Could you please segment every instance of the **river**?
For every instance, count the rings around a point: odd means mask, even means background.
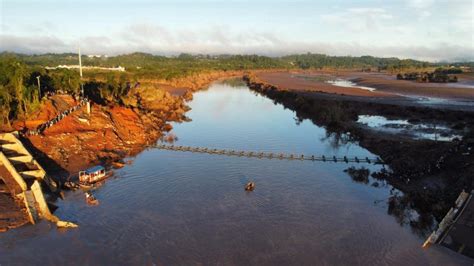
[[[225,265],[272,264],[343,264],[470,265],[471,261],[447,249],[435,246],[427,250],[421,249],[424,237],[405,222],[389,214],[387,201],[393,188],[382,181],[377,181],[372,178],[364,182],[355,182],[344,170],[354,164],[233,157],[161,150],[151,148],[130,159],[132,163],[114,171],[114,175],[93,193],[101,201],[99,206],[87,206],[82,191],[67,192],[65,201],[58,201],[56,215],[79,224],[79,229],[59,230],[47,222],[26,226],[0,235],[0,265],[21,264],[66,265],[103,264],[155,264],[160,265],[221,264]],[[188,116],[192,121],[174,125],[173,133],[178,136],[177,145],[256,151],[269,151],[302,154],[372,157],[376,156],[354,142],[328,135],[325,129],[306,120],[302,121],[295,120],[295,113],[251,91],[244,84],[215,83],[209,89],[195,93]],[[253,192],[244,192],[244,184],[253,180],[257,186]],[[381,170],[381,165],[364,165],[372,172]]]

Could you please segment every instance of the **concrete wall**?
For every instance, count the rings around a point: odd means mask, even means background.
[[[19,153],[23,154],[24,160],[26,160],[36,165],[43,175],[46,175],[46,173],[39,163],[36,162],[36,161],[26,148],[24,146],[20,140],[13,134],[9,133],[10,134],[4,134],[4,135],[3,139],[13,143],[15,144],[11,144],[1,145],[3,146],[10,149],[17,151]]]
[[[16,197],[22,200],[26,209],[27,215],[30,222],[30,223],[34,224],[36,223],[35,219],[31,210],[31,208],[34,208],[34,206],[30,206],[30,205],[28,202],[28,200],[25,192],[23,192],[21,193],[16,195]]]
[[[45,181],[46,184],[51,185],[48,181],[51,181],[46,175],[46,173],[42,167],[36,161],[26,149],[16,135],[11,133],[7,133],[3,134],[0,134],[0,139],[7,141],[11,144],[3,144],[2,147],[16,152],[22,154],[20,156],[8,158],[4,153],[0,151],[0,164],[4,165],[16,182],[21,188],[23,192],[16,195],[18,199],[22,200],[26,209],[30,221],[33,225],[38,215],[48,220],[55,222],[59,220],[56,216],[52,215],[47,204],[39,181]],[[12,161],[27,162],[35,164],[39,170],[32,170],[19,173],[12,163]],[[36,179],[29,189],[24,179],[25,175]]]
[[[56,216],[52,215],[47,204],[45,200],[44,195],[41,189],[40,183],[38,181],[34,181],[34,182],[31,187],[31,191],[32,191],[36,201],[41,217],[48,220],[53,222],[57,222],[59,220]]]
[[[56,192],[59,188],[57,183],[52,179],[47,176],[46,172],[43,168],[34,158],[24,146],[22,142],[19,139],[18,134],[14,133],[6,133],[4,134],[0,134],[0,139],[13,143],[11,144],[5,144],[1,146],[22,154],[23,155],[11,158],[12,161],[25,162],[31,163],[35,165],[38,170],[30,171],[24,173],[25,176],[32,176],[39,180],[44,182],[49,187],[51,191]]]

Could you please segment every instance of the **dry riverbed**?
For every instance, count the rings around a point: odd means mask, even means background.
[[[300,92],[321,93],[320,97],[337,100],[347,100],[365,102],[411,106],[429,106],[434,108],[454,110],[470,110],[474,109],[474,73],[466,73],[459,76],[459,82],[455,83],[418,83],[413,81],[397,80],[394,74],[371,72],[339,71],[280,71],[278,72],[263,72],[255,74],[255,78],[260,82],[267,84],[271,84],[281,89],[290,90]]]

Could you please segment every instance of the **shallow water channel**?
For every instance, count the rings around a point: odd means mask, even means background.
[[[100,201],[100,206],[87,206],[82,191],[68,192],[64,201],[57,202],[59,207],[55,214],[63,219],[73,221],[81,225],[78,229],[60,230],[46,222],[9,231],[0,235],[0,265],[21,264],[57,265],[62,264],[156,264],[160,265],[223,264],[286,264],[357,264],[456,265],[473,263],[463,257],[445,248],[435,247],[425,250],[421,248],[424,238],[410,227],[388,213],[387,201],[392,187],[379,180],[376,188],[372,178],[365,182],[354,182],[344,170],[351,166],[366,167],[372,172],[380,170],[382,166],[339,163],[248,158],[148,149],[131,159],[133,163],[115,171],[114,176],[93,192]],[[329,136],[325,129],[307,121],[298,122],[294,113],[264,97],[254,94],[244,84],[216,83],[207,90],[196,93],[188,116],[193,121],[174,125],[173,133],[178,137],[176,144],[211,148],[294,153],[301,154],[371,157],[375,156],[357,144]],[[256,187],[253,192],[243,191],[247,181],[255,181]]]
[[[356,83],[349,80],[341,79],[338,78],[333,80],[329,80],[326,82],[335,86],[353,88],[357,88],[370,91],[372,92],[376,90],[376,89],[371,87],[365,86],[361,86],[356,84]]]

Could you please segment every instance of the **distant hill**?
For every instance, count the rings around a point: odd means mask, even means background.
[[[409,59],[387,58],[368,56],[353,57],[351,56],[330,56],[322,54],[311,54],[313,53],[291,55],[280,57],[272,57],[253,55],[201,55],[181,54],[177,56],[169,57],[138,52],[115,56],[91,56],[83,55],[82,58],[83,65],[93,66],[110,67],[124,66],[128,71],[159,71],[164,69],[175,68],[191,70],[209,69],[210,70],[237,70],[241,69],[286,68],[317,69],[326,68],[340,68],[382,70],[389,70],[393,71],[411,68],[416,68],[437,67],[449,65],[474,67],[474,62],[444,63],[433,63]],[[32,66],[43,66],[74,65],[78,64],[77,54],[68,53],[58,54],[50,54],[30,55],[4,52],[0,54],[0,59],[6,55],[15,57],[22,61],[26,64]]]
[[[463,66],[474,67],[473,63],[438,64],[408,59],[388,58],[383,58],[368,56],[355,57],[347,56],[331,56],[312,53],[273,57],[254,55],[201,55],[181,54],[177,56],[168,57],[143,53],[135,53],[108,57],[102,56],[85,55],[81,57],[84,66],[93,66],[101,68],[89,68],[84,73],[84,80],[80,79],[76,68],[46,68],[61,65],[78,65],[78,55],[72,53],[31,55],[3,52],[0,56],[0,126],[5,124],[10,125],[10,121],[16,119],[34,111],[40,104],[41,98],[45,93],[60,90],[72,93],[79,93],[80,84],[89,80],[102,94],[113,95],[119,102],[121,96],[126,92],[130,82],[137,81],[142,78],[165,79],[169,80],[203,72],[217,70],[224,71],[233,70],[276,69],[349,69],[367,71],[381,71],[400,72],[407,70],[429,68],[443,68],[455,66],[461,71]],[[126,71],[114,72],[104,68],[115,68],[119,66],[124,67]],[[37,90],[40,83],[42,90]]]

